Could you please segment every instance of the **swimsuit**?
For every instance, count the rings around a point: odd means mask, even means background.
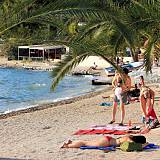
[[[110,140],[113,138],[110,136],[105,136],[106,140],[106,141],[110,143]]]

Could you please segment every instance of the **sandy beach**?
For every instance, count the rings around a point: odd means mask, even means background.
[[[63,102],[56,105],[52,105],[44,106],[39,110],[33,112],[25,113],[17,115],[15,114],[7,118],[1,116],[0,125],[1,132],[0,137],[1,141],[0,142],[1,149],[0,150],[0,159],[17,160],[26,160],[30,159],[39,160],[84,160],[89,159],[104,160],[102,159],[121,160],[126,159],[126,157],[131,160],[159,160],[160,156],[160,150],[154,151],[130,152],[125,152],[118,150],[108,153],[104,153],[103,151],[93,150],[67,149],[60,149],[60,147],[63,143],[63,142],[69,138],[73,140],[80,139],[90,139],[98,137],[103,135],[89,135],[73,136],[73,133],[80,129],[89,129],[93,125],[106,125],[111,119],[112,107],[105,107],[99,106],[99,103],[108,101],[110,99],[103,99],[102,96],[111,94],[111,90],[109,93],[107,88],[103,88],[105,90],[97,93],[92,93],[88,95],[80,97],[64,103]],[[139,103],[133,103],[126,106],[126,113],[125,122],[127,125],[129,118],[132,122],[132,124],[142,125],[141,120],[142,114]],[[151,143],[160,144],[160,128],[152,129],[152,130],[144,136],[147,136],[147,141]],[[160,116],[159,101],[155,101],[155,109],[158,115]],[[156,92],[156,96],[159,96],[160,88],[154,85]],[[117,122],[121,121],[120,120],[120,110],[118,110],[117,117]]]
[[[104,86],[104,90],[92,93],[75,98],[58,102],[51,104],[44,105],[33,108],[27,109],[20,111],[14,112],[4,115],[0,115],[0,140],[1,138],[0,145],[1,146],[0,153],[0,160],[69,160],[83,160],[92,159],[101,160],[105,159],[114,160],[122,160],[127,158],[131,160],[160,160],[160,150],[153,150],[138,152],[124,152],[118,149],[109,153],[104,153],[103,151],[95,150],[67,149],[60,149],[60,146],[68,139],[74,140],[81,139],[91,139],[96,138],[104,135],[84,135],[78,136],[73,134],[80,129],[88,129],[94,125],[106,125],[111,120],[112,112],[112,106],[105,107],[98,104],[105,102],[111,101],[111,99],[105,99],[101,96],[107,96],[112,94],[111,88],[108,88],[108,86]],[[141,119],[142,117],[142,113],[139,102],[135,102],[125,106],[126,112],[125,120],[125,124],[127,124],[130,119],[133,125],[142,125]],[[160,127],[152,130],[145,135],[148,142],[156,144],[160,144]],[[150,84],[151,88],[155,90],[156,96],[160,96],[160,91],[159,84],[154,84]],[[155,109],[158,116],[160,116],[160,101],[155,101]],[[116,122],[119,123],[120,121],[120,110],[118,107],[117,117]],[[10,63],[14,67],[15,64],[20,65],[13,62],[7,62],[7,66]],[[5,59],[1,64],[6,63]],[[117,135],[112,137],[118,137]]]

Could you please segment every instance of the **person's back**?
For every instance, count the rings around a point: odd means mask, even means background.
[[[122,88],[123,92],[126,92],[130,90],[131,88],[131,79],[129,75],[128,76],[129,70],[127,68],[123,68],[123,73],[121,77],[122,77]]]

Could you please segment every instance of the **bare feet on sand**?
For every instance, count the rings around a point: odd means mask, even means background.
[[[68,148],[68,144],[71,144],[72,142],[70,139],[65,142],[63,144],[60,148]]]

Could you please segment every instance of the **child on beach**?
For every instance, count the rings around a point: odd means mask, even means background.
[[[90,140],[91,141],[83,140],[73,141],[69,140],[66,144],[65,142],[61,148],[80,148],[82,146],[89,146],[106,147],[113,146],[118,147],[124,142],[132,142],[144,144],[146,143],[146,138],[144,136],[140,135],[135,136],[131,135],[127,135],[127,136],[116,138],[116,139],[110,136],[105,136],[98,139]]]

